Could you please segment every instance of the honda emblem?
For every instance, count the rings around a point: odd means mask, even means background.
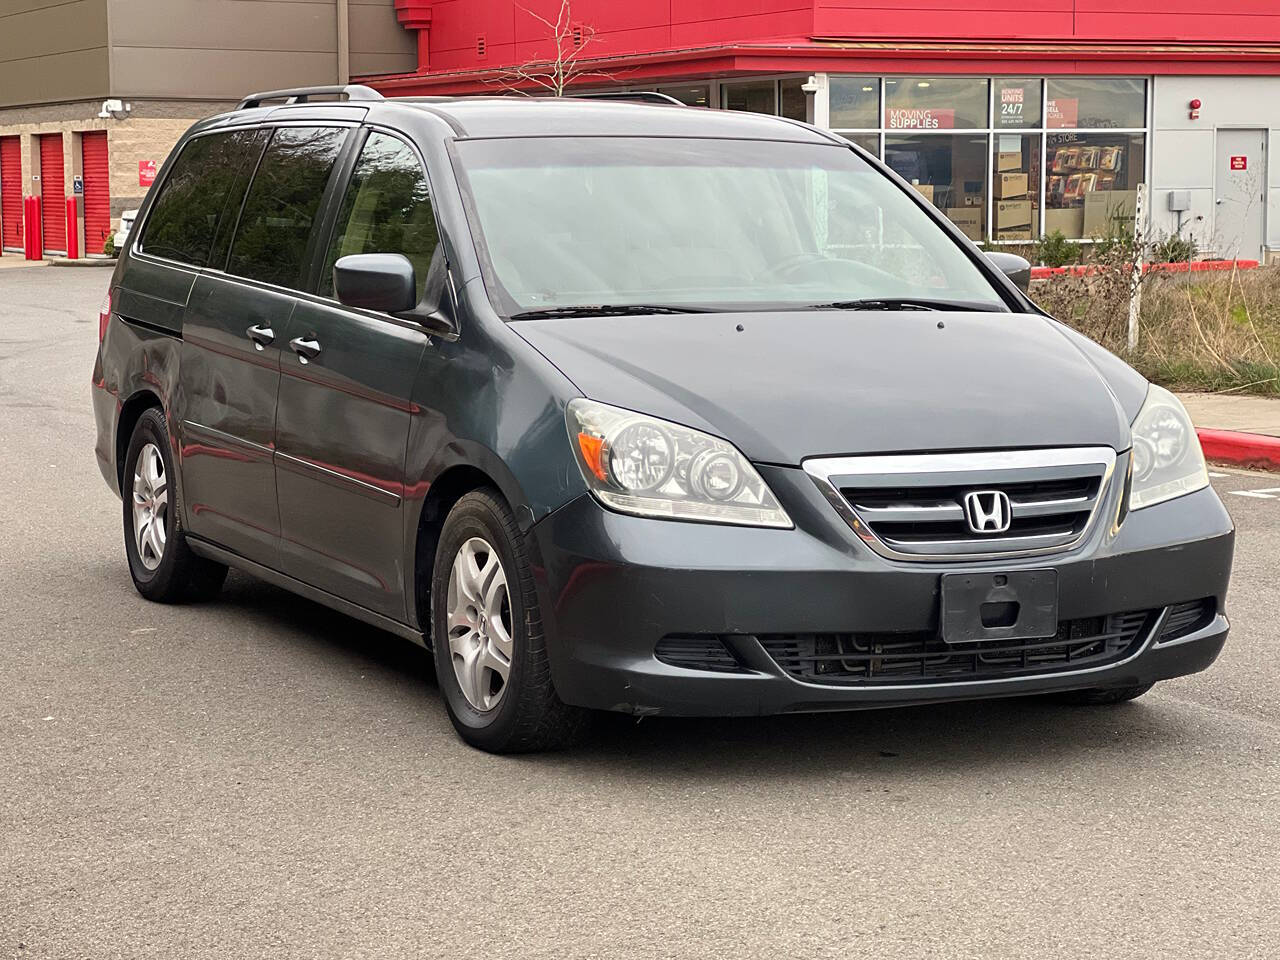
[[[963,506],[966,520],[971,532],[983,534],[995,534],[1008,532],[1012,521],[1012,510],[1009,498],[1003,491],[997,490],[968,491],[963,498]]]

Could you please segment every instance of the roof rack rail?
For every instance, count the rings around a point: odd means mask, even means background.
[[[307,103],[314,97],[333,97],[344,96],[349,101],[381,101],[385,98],[377,91],[367,86],[356,84],[335,86],[316,86],[260,92],[252,94],[240,101],[235,110],[242,110],[256,108],[269,101],[285,100],[287,104]]]
[[[654,91],[634,91],[630,92],[618,91],[610,92],[595,92],[571,93],[566,95],[571,98],[581,99],[627,100],[641,102],[658,103],[681,106],[685,106],[683,102],[670,95]]]

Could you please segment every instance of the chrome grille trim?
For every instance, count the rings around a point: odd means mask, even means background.
[[[916,562],[1006,559],[1064,552],[1078,546],[1094,527],[1102,504],[1107,500],[1118,454],[1111,447],[1089,447],[959,453],[861,456],[807,459],[801,465],[831,504],[860,539],[884,558]],[[1015,488],[1009,495],[1014,521],[1038,521],[1041,529],[1012,529],[1005,534],[928,536],[891,536],[892,527],[903,524],[960,523],[965,514],[958,500],[936,495],[939,488],[1000,489]],[[1084,496],[1072,490],[1017,491],[1017,485],[1065,482],[1083,483],[1088,491]],[[1057,518],[1063,520],[1057,529],[1043,529]],[[892,502],[884,502],[889,495],[898,497]],[[913,487],[923,495],[912,496]],[[1077,495],[1053,496],[1059,492]]]

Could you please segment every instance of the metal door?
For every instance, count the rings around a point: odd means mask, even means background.
[[[82,166],[84,190],[84,219],[85,255],[101,254],[105,241],[111,234],[108,149],[107,131],[91,131],[82,134]]]
[[[1265,214],[1267,203],[1267,174],[1265,131],[1260,129],[1218,129],[1216,141],[1216,171],[1214,240],[1217,253],[1226,258],[1256,260],[1261,259],[1265,235]]]
[[[42,207],[42,226],[45,252],[65,255],[67,248],[66,223],[65,184],[63,148],[63,135],[59,134],[39,135],[40,171],[40,191]]]
[[[0,137],[0,248],[22,251],[22,230],[23,200],[20,140],[18,136]]]

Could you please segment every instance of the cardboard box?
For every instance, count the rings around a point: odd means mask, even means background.
[[[1066,238],[1082,238],[1084,226],[1084,207],[1071,207],[1073,208],[1056,209],[1050,208],[1045,210],[1045,234],[1049,235],[1060,231]]]
[[[1032,223],[1033,211],[1032,201],[1025,199],[1020,200],[1006,200],[998,201],[995,205],[995,223],[997,232],[1014,229],[1024,229],[1029,231]]]
[[[965,206],[967,207],[952,207],[945,210],[946,216],[970,239],[980,242],[983,238],[982,211],[980,207]]]
[[[1132,231],[1136,202],[1136,191],[1096,190],[1084,193],[1083,216],[1083,236],[1088,237],[1102,236],[1110,232],[1108,228]],[[1119,221],[1112,225],[1109,221]]]
[[[1029,190],[1028,173],[997,173],[993,180],[994,196],[998,199],[1022,198],[1026,196]]]
[[[916,191],[920,193],[926,200],[932,203],[934,200],[934,185],[913,183],[912,185]]]
[[[1017,228],[1013,229],[997,230],[995,237],[996,240],[1009,241],[1031,241],[1033,238],[1033,234],[1030,228]]]
[[[1022,170],[1023,160],[1021,151],[1015,151],[1011,152],[997,152],[997,172],[1016,171]]]

